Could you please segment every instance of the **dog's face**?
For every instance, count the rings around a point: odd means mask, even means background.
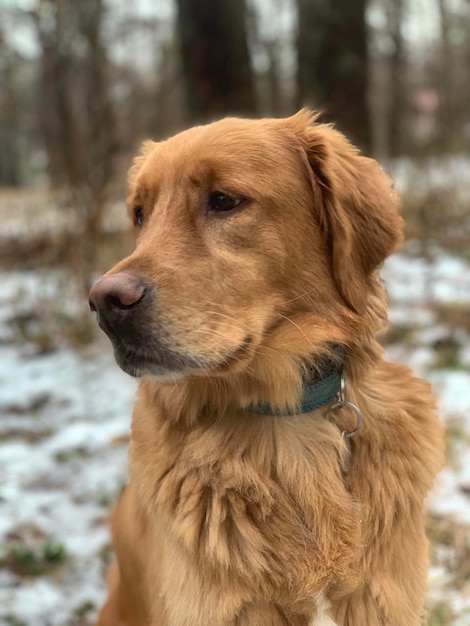
[[[342,135],[324,125],[311,126],[311,114],[303,112],[285,120],[251,120],[229,119],[188,130],[162,143],[145,142],[142,156],[136,158],[130,173],[128,207],[138,233],[135,252],[110,271],[91,289],[90,300],[92,308],[97,310],[99,322],[112,341],[119,366],[134,376],[151,375],[161,380],[172,380],[185,375],[222,375],[248,367],[254,357],[268,347],[272,330],[283,324],[295,324],[295,315],[307,312],[339,324],[362,314],[367,304],[368,286],[372,273],[397,244],[401,225],[390,183],[373,161],[358,156]]]

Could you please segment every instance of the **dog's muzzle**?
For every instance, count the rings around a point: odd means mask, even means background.
[[[126,372],[137,377],[148,374],[156,376],[163,376],[178,372],[185,367],[198,367],[198,363],[189,356],[179,354],[171,350],[169,344],[152,311],[155,303],[155,290],[139,276],[135,274],[123,272],[104,276],[92,286],[89,296],[90,309],[96,312],[98,324],[111,340],[118,365]]]
[[[235,348],[217,358],[199,358],[186,352],[179,352],[175,347],[175,343],[162,322],[163,315],[159,315],[159,296],[157,287],[133,273],[122,272],[115,274],[105,275],[92,286],[89,296],[90,309],[96,313],[99,326],[108,336],[112,343],[117,363],[124,371],[133,376],[151,375],[162,380],[174,379],[175,375],[180,376],[184,370],[227,370],[233,363],[241,360],[252,343],[252,337],[248,336]]]

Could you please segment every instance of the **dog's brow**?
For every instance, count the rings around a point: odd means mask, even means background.
[[[203,183],[201,180],[201,179],[194,175],[190,175],[189,177],[189,181],[192,186],[198,188],[196,189],[200,189],[203,187]]]
[[[198,160],[197,164],[190,168],[188,175],[189,182],[194,186],[198,188],[205,186],[211,186],[218,176],[217,171],[212,162],[204,158]]]
[[[133,204],[154,205],[159,194],[160,182],[156,176],[153,176],[151,180],[142,179],[138,181],[134,188],[129,195],[129,201],[133,203]]]

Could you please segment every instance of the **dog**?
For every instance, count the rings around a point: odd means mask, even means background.
[[[413,376],[405,365],[386,362],[376,336],[387,322],[385,295],[377,270],[403,239],[399,202],[388,177],[375,161],[364,157],[332,126],[319,123],[316,115],[304,110],[288,118],[255,120],[231,118],[192,128],[162,142],[147,141],[130,169],[128,207],[137,231],[136,250],[92,286],[89,304],[111,340],[119,367],[140,380],[133,417],[130,447],[130,480],[113,514],[112,529],[116,559],[108,575],[108,597],[96,623],[101,626],[417,626],[422,622],[428,563],[428,546],[423,525],[423,502],[443,461],[443,434],[429,385]]]

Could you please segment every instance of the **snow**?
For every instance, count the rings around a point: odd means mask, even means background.
[[[109,556],[108,512],[127,479],[127,444],[132,404],[137,384],[116,366],[109,346],[101,341],[75,351],[61,345],[51,354],[41,354],[27,339],[19,344],[10,323],[11,317],[39,306],[47,313],[57,304],[57,292],[62,293],[66,280],[60,272],[49,270],[38,272],[11,272],[0,274],[0,563],[11,557],[12,547],[25,546],[40,554],[48,540],[65,547],[65,559],[40,576],[25,576],[11,568],[0,569],[0,623],[42,626],[85,625],[90,623],[104,597],[104,575]],[[439,394],[439,406],[444,420],[453,428],[457,422],[460,435],[453,443],[454,453],[439,478],[426,506],[434,516],[470,528],[470,338],[464,329],[459,329],[462,369],[436,370],[434,344],[457,332],[444,322],[436,319],[433,304],[468,304],[470,300],[470,268],[469,263],[438,250],[432,262],[403,252],[389,260],[383,270],[390,298],[390,317],[393,324],[413,327],[413,343],[398,342],[388,346],[388,357],[407,361],[418,374],[426,376]],[[429,603],[445,601],[454,613],[453,625],[470,626],[470,592],[459,590],[454,583],[447,547],[439,546],[430,571]],[[66,298],[68,312],[73,313],[81,308],[74,295]]]
[[[468,303],[470,296],[470,276],[468,264],[462,260],[440,253],[437,258],[431,261],[419,257],[415,258],[403,255],[395,255],[388,260],[385,268],[384,277],[386,279],[389,296],[393,302],[419,306],[428,301],[436,301],[442,303]],[[394,280],[387,280],[390,276]]]
[[[1,328],[0,367],[0,560],[7,558],[13,546],[27,546],[39,555],[46,541],[53,540],[66,549],[66,559],[48,575],[37,577],[2,576],[0,580],[0,623],[10,623],[43,626],[80,623],[81,609],[97,607],[104,597],[104,564],[102,556],[109,546],[108,509],[127,480],[126,452],[132,404],[136,383],[117,368],[110,350],[103,350],[95,345],[79,351],[62,348],[50,354],[35,355],[30,344],[16,346],[7,322],[13,314],[35,306],[36,296],[40,294],[42,304],[52,305],[57,292],[54,288],[63,285],[64,277],[55,272],[39,273],[14,272],[0,275]],[[68,307],[72,311],[78,304],[69,300]]]
[[[466,153],[460,154],[444,154],[431,158],[426,158],[421,160],[404,157],[394,160],[390,163],[388,168],[394,180],[395,187],[400,195],[407,193],[412,190],[423,195],[427,194],[430,190],[448,189],[450,187],[461,193],[468,194],[469,189],[468,184],[469,159]]]
[[[439,397],[439,404],[441,412],[444,417],[459,415],[470,420],[470,372],[450,371],[440,371],[431,373],[428,377]]]

